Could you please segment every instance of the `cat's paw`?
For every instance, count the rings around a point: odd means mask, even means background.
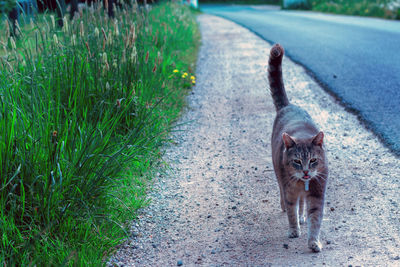
[[[289,229],[288,233],[288,237],[291,238],[298,238],[300,235],[300,230],[299,228],[295,228],[293,229]]]
[[[300,216],[299,219],[300,224],[302,225],[306,223],[306,216]]]
[[[308,246],[312,251],[316,253],[320,252],[322,248],[322,244],[317,240],[309,240],[308,242]]]

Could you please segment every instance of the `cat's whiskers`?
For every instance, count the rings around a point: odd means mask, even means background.
[[[319,184],[320,185],[322,186],[321,181],[320,183],[319,179],[315,179]],[[318,178],[318,176],[315,176],[315,178]]]
[[[316,177],[325,181],[326,181],[327,178],[325,174],[321,173],[316,173],[318,174],[314,177]]]
[[[294,175],[293,175],[291,176],[290,176],[288,180],[284,185],[285,186],[291,183],[295,183],[300,179]]]

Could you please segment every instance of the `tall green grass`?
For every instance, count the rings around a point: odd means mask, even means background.
[[[184,103],[185,91],[196,82],[190,75],[194,70],[199,35],[193,15],[189,9],[174,3],[165,3],[148,10],[133,4],[117,10],[115,20],[107,18],[100,4],[83,12],[72,21],[66,21],[63,29],[57,28],[50,16],[39,16],[32,25],[26,25],[18,41],[2,35],[3,53],[0,63],[0,178],[0,261],[8,265],[75,265],[82,266],[102,264],[112,250],[125,236],[126,223],[135,217],[135,211],[146,203],[147,176],[162,154],[160,147],[165,141],[169,128],[179,115]]]

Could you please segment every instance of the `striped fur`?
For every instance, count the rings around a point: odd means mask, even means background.
[[[300,224],[305,222],[307,216],[308,232],[308,246],[312,251],[317,252],[321,251],[322,246],[319,240],[319,233],[323,215],[324,199],[328,174],[328,169],[323,142],[324,134],[318,130],[311,117],[305,110],[297,106],[290,104],[285,91],[282,76],[282,58],[284,54],[283,48],[277,44],[271,49],[268,70],[270,86],[270,90],[277,113],[274,123],[271,141],[272,157],[275,172],[278,182],[280,190],[282,210],[287,212],[289,227],[288,237],[295,238],[300,235]]]

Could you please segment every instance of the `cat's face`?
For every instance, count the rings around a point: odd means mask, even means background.
[[[323,134],[321,131],[319,134],[312,138],[304,140],[296,140],[285,133],[283,136],[283,140],[286,148],[285,155],[285,162],[291,179],[296,180],[300,180],[305,181],[313,179],[325,179],[323,172],[325,165],[325,161],[324,150],[322,145],[323,141]]]

